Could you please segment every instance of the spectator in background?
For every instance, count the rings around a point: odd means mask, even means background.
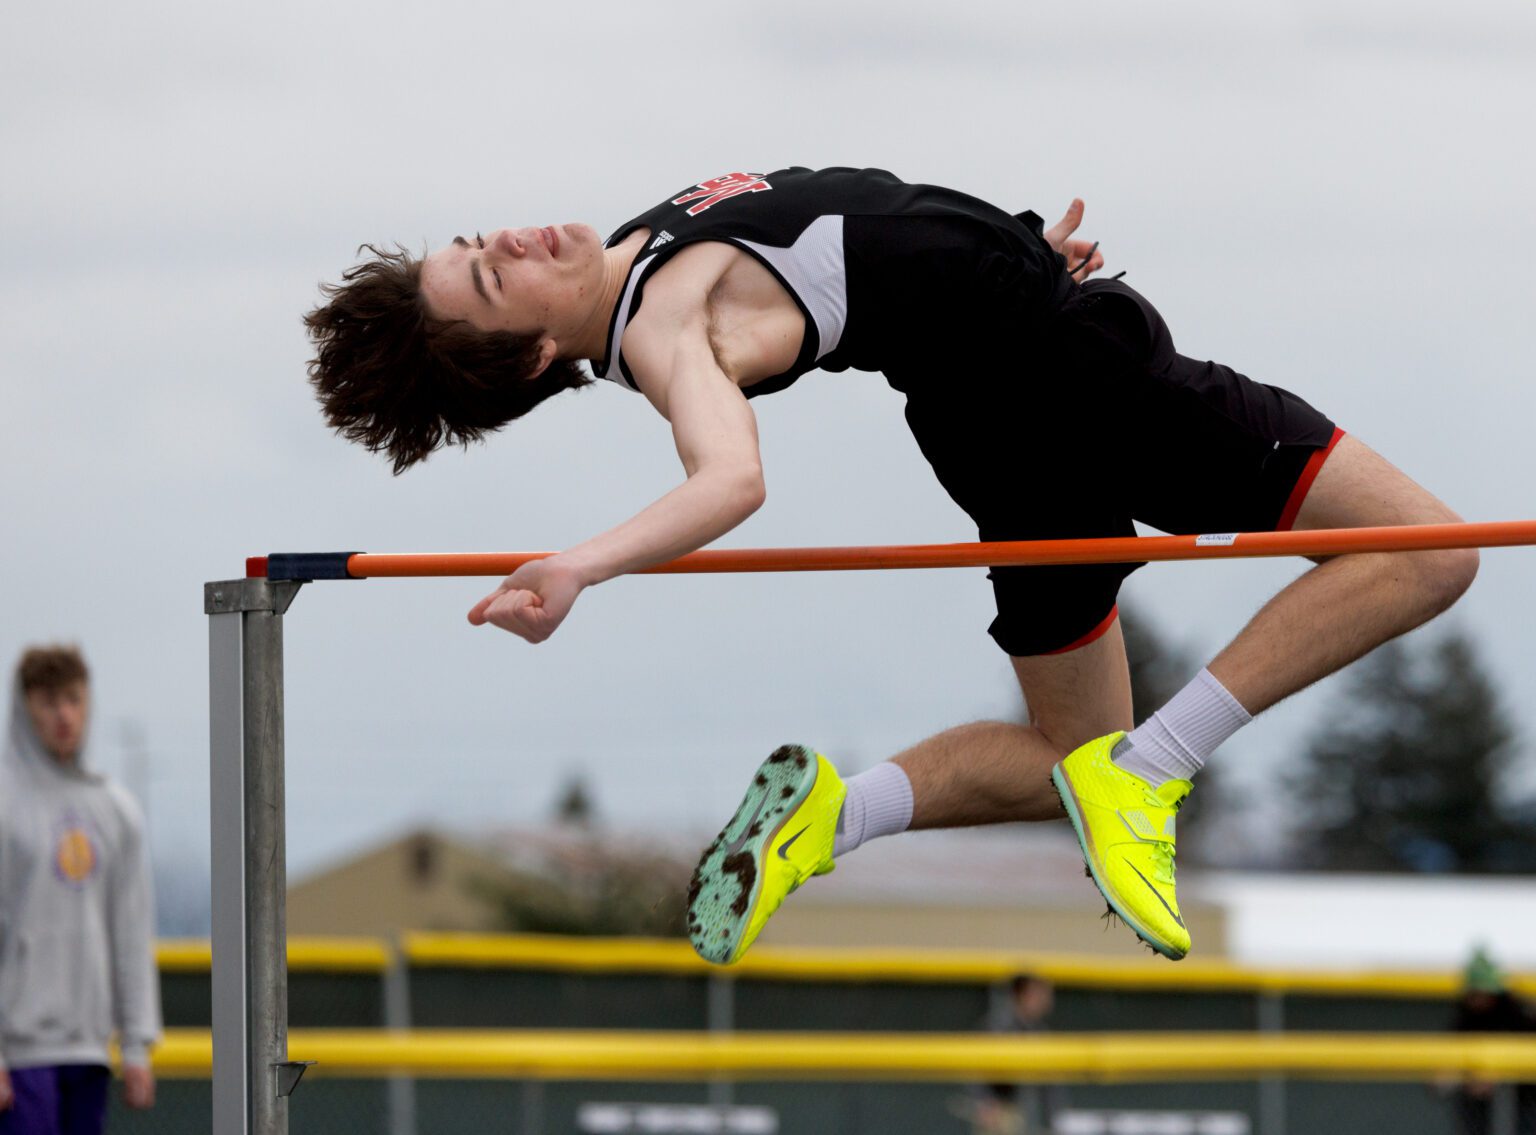
[[[109,1075],[108,1042],[115,1030],[121,1049],[125,1104],[135,1109],[152,1107],[155,1093],[148,1052],[160,1033],[159,989],[152,951],[153,905],[139,809],[125,791],[86,766],[84,749],[90,705],[87,667],[77,648],[45,647],[26,650],[16,670],[8,734],[0,763],[0,1135],[97,1135],[104,1129]]]
[[[971,1120],[976,1135],[1038,1135],[1052,1130],[1054,1113],[1063,1106],[1060,1087],[1025,1084],[998,1083],[980,1086],[974,1090]],[[1034,974],[1020,974],[1011,979],[1006,1000],[1000,1002],[984,1022],[984,1029],[994,1033],[1040,1033],[1049,1030],[1049,1018],[1054,1008],[1054,987],[1048,979]]]
[[[1477,948],[1464,971],[1464,987],[1452,1027],[1455,1032],[1536,1033],[1536,1022],[1527,1006],[1508,989],[1506,979],[1483,948]],[[1461,1135],[1491,1135],[1494,1131],[1494,1101],[1497,1085],[1468,1076],[1462,1080],[1455,1092],[1457,1118]],[[1536,1135],[1536,1085],[1522,1084],[1517,1087],[1515,1102],[1519,1135]]]

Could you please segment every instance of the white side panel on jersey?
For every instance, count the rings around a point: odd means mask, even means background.
[[[621,358],[622,339],[629,319],[631,303],[638,283],[643,278],[646,267],[654,257],[654,253],[632,266],[625,289],[620,300],[609,345],[606,369],[600,372],[594,365],[593,370],[597,377],[607,379],[627,390],[636,390],[624,379]]]
[[[846,325],[848,308],[844,245],[844,218],[840,215],[825,215],[809,225],[791,247],[778,247],[742,240],[741,244],[749,248],[778,272],[810,313],[818,331],[817,360],[836,349]]]

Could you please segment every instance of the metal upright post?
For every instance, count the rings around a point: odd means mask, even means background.
[[[399,1032],[410,1029],[412,1021],[410,998],[409,964],[405,954],[404,943],[397,938],[384,977],[383,1015],[385,1028]],[[415,1079],[413,1075],[395,1074],[388,1081],[387,1110],[389,1135],[417,1135]]]
[[[1517,1135],[1519,1124],[1518,1086],[1509,1080],[1494,1084],[1492,1097],[1490,1104],[1489,1125],[1488,1129],[1491,1135]]]
[[[1285,1135],[1287,1128],[1286,1079],[1274,1074],[1261,1077],[1258,1086],[1258,1135]],[[1257,1028],[1260,1034],[1273,1037],[1283,1033],[1285,1026],[1283,993],[1272,990],[1265,990],[1259,994],[1257,1004]]]
[[[712,969],[707,979],[707,1029],[713,1036],[718,1037],[735,1030],[735,990],[734,977],[722,973],[717,969]],[[722,1111],[735,1103],[735,1081],[728,1076],[718,1074],[710,1078],[708,1090],[708,1102]]]
[[[288,1135],[287,1098],[303,1069],[288,1061],[285,879],[282,618],[301,584],[250,578],[205,584],[205,611],[210,617],[210,727],[211,755],[213,1135]]]

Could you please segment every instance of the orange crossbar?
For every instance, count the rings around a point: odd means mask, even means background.
[[[1022,566],[1345,554],[1536,544],[1536,520],[1252,533],[856,547],[735,549],[706,549],[645,569],[644,573],[724,573]],[[502,576],[529,562],[556,554],[549,552],[516,553],[406,554],[353,554],[346,565],[352,577]]]

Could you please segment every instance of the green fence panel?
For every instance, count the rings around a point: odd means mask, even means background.
[[[929,1031],[964,1032],[977,1028],[987,1013],[990,992],[986,986],[945,983],[873,983],[739,980],[733,982],[734,1022],[738,1030],[837,1031]]]
[[[1448,1029],[1455,1014],[1455,1004],[1448,1000],[1393,998],[1287,996],[1283,1002],[1284,1025],[1287,1030],[1304,1031],[1390,1031],[1435,1032]]]
[[[1259,1027],[1257,1001],[1251,994],[1218,992],[1134,991],[1058,988],[1055,997],[1055,1009],[1050,1018],[1052,1029],[1079,1031],[1169,1030],[1174,1031],[1250,1031]]]
[[[331,1028],[378,1027],[384,1024],[383,976],[375,973],[332,973],[309,971],[297,971],[289,973],[289,1022],[294,1027],[326,1027]],[[161,975],[162,1008],[166,1027],[209,1028],[211,1017],[210,975],[206,973],[170,972]]]
[[[1286,1084],[1286,1130],[1297,1135],[1310,1132],[1379,1132],[1394,1135],[1455,1135],[1457,1127],[1449,1094],[1422,1083],[1390,1083],[1299,1081]]]
[[[166,1027],[181,1028],[209,1028],[211,1015],[210,977],[208,973],[161,972],[160,981],[163,1016]]]
[[[380,1027],[385,1025],[383,979],[381,974],[344,974],[301,971],[289,974],[289,1022],[293,1028],[317,1027],[324,1028]]]
[[[707,982],[701,977],[596,974],[531,971],[421,967],[410,972],[411,1021],[414,1027],[665,1029],[704,1029],[707,1023]]]

